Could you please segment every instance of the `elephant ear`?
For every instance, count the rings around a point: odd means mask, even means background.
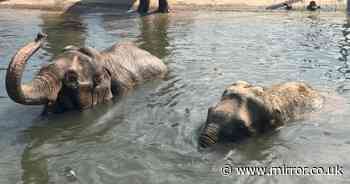
[[[267,104],[265,104],[263,100],[259,97],[255,96],[249,96],[246,103],[248,111],[250,112],[251,119],[253,128],[258,132],[264,132],[273,129],[275,125],[274,124],[273,119],[274,121],[274,116],[272,111]]]
[[[98,86],[102,81],[105,76],[105,70],[103,66],[102,66],[100,62],[102,59],[101,55],[99,51],[91,47],[83,47],[78,49],[78,51],[86,55],[91,58],[91,63],[90,63],[93,67],[95,71],[94,70],[93,79],[94,87]]]

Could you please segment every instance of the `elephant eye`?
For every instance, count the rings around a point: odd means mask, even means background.
[[[95,87],[96,86],[101,83],[103,79],[102,80],[102,75],[98,74],[97,74],[95,75],[94,75],[93,79]]]

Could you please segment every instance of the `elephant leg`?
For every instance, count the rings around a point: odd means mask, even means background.
[[[150,5],[150,0],[140,0],[139,6],[138,8],[138,12],[142,14],[144,14],[148,12]]]
[[[169,8],[168,1],[166,0],[159,0],[159,5],[158,12],[164,13],[168,13],[169,12]]]

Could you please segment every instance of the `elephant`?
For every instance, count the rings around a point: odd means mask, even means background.
[[[17,103],[25,105],[45,105],[44,112],[50,112],[57,113],[72,110],[83,110],[114,99],[118,99],[124,96],[138,84],[153,79],[160,79],[165,77],[167,73],[167,66],[159,59],[148,52],[139,48],[132,43],[128,42],[123,42],[115,44],[103,51],[99,51],[91,47],[84,47],[80,48],[73,46],[67,46],[60,55],[54,58],[52,63],[42,67],[31,82],[24,84],[21,83],[25,66],[30,57],[41,48],[47,37],[45,33],[38,33],[36,39],[18,50],[9,64],[6,75],[6,87],[8,95],[11,99]]]
[[[287,82],[273,85],[269,88],[253,85],[243,81],[237,81],[226,88],[219,102],[208,109],[207,120],[199,134],[199,146],[203,148],[210,147],[219,142],[236,142],[252,136],[258,135],[275,129],[284,125],[285,123],[301,119],[308,112],[316,110],[322,107],[324,99],[322,94],[303,82]]]

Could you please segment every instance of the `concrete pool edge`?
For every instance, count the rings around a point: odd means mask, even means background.
[[[66,0],[58,2],[56,1],[58,0],[48,0],[44,1],[40,0],[32,0],[28,1],[24,0],[0,0],[0,9],[33,9],[49,11],[64,12],[72,8],[83,9],[89,7],[97,7],[95,6],[107,7],[128,8],[132,7],[132,3],[127,3],[123,2],[119,3],[108,3],[102,2],[104,3],[92,2],[83,2],[80,0]],[[129,0],[124,0],[127,1]]]
[[[94,2],[90,0],[85,1],[79,0],[66,0],[58,2],[55,0],[48,0],[44,1],[40,0],[0,0],[0,9],[8,8],[15,9],[36,9],[50,11],[64,12],[73,7],[77,9],[83,9],[89,7],[96,7],[96,5],[103,7],[109,7],[124,8],[126,9],[131,8],[136,9],[137,5],[138,5],[137,0],[125,0],[122,2],[115,3],[109,2]],[[244,3],[240,1],[233,2],[228,2],[224,0],[212,2],[207,2],[204,0],[199,1],[195,1],[191,0],[184,2],[180,0],[169,0],[171,10],[175,11],[178,10],[203,10],[226,11],[272,11],[264,9],[269,5],[267,0],[265,4],[261,3],[256,3],[252,2],[248,3]],[[324,3],[320,5],[325,8],[321,11],[333,11],[338,10],[342,11],[346,9],[346,4],[342,3],[334,4]],[[297,3],[294,10],[305,10],[305,3]],[[155,0],[151,0],[151,7],[157,7],[157,3]]]
[[[8,8],[13,9],[36,9],[50,11],[64,11],[78,2],[80,1],[78,0],[67,0],[63,3],[58,3],[53,0],[45,1],[37,1],[33,0],[29,1],[19,0],[0,0],[0,8],[5,9],[5,8],[8,9]]]

